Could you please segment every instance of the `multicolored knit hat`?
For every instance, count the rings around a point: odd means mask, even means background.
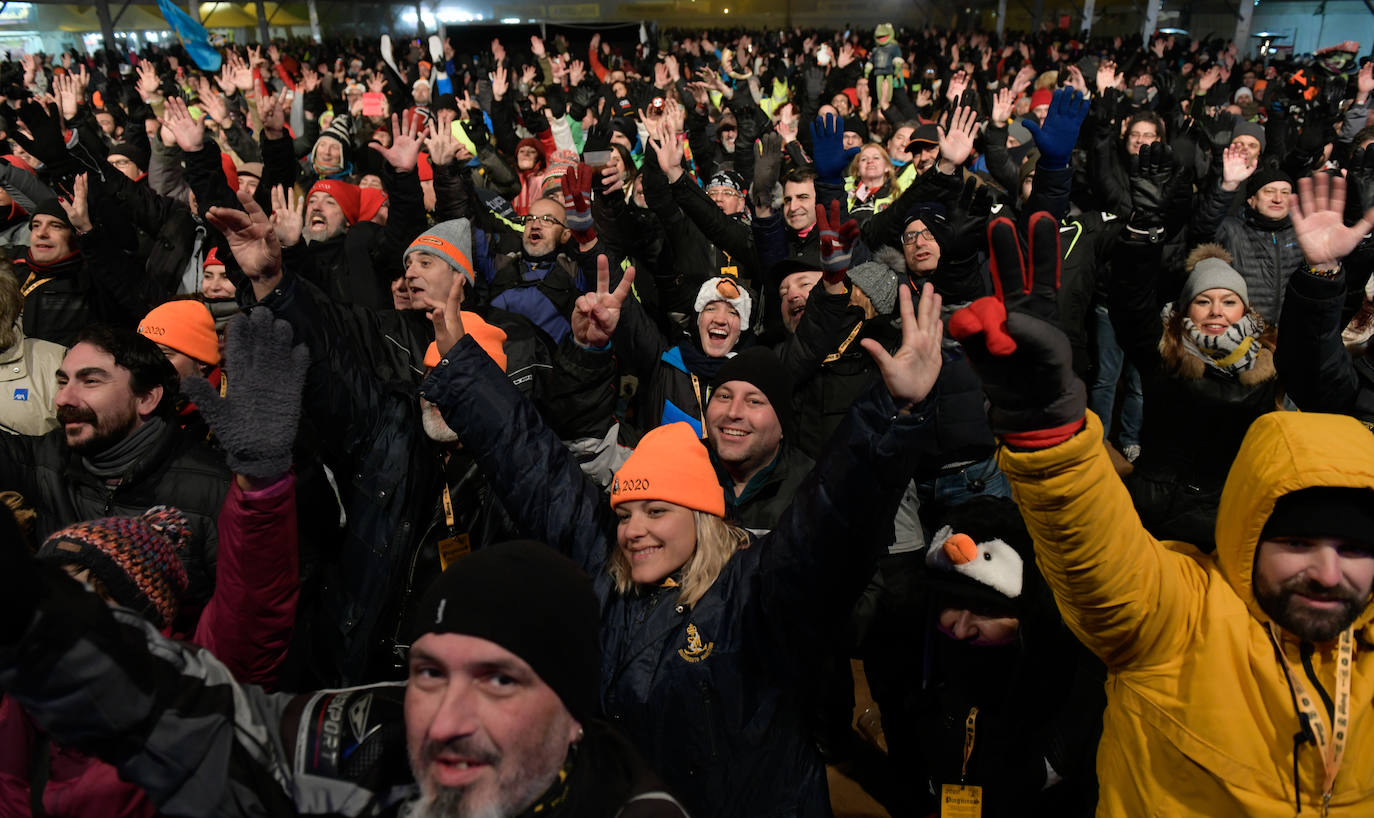
[[[139,612],[160,628],[166,629],[176,617],[180,598],[188,586],[188,577],[179,556],[189,540],[192,532],[181,510],[166,506],[155,506],[137,517],[111,517],[81,522],[55,532],[44,542],[37,555],[39,559],[57,565],[76,565],[90,570],[91,576],[107,589],[113,602]]]

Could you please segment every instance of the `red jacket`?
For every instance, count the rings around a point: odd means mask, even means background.
[[[203,612],[191,642],[212,651],[242,682],[273,687],[292,635],[299,589],[295,478],[289,474],[263,490],[245,491],[234,480],[218,516],[219,545],[215,592]],[[12,699],[0,696],[0,818],[26,818],[31,815],[30,786],[40,739],[47,753],[47,782],[43,792],[43,811],[54,818],[85,816],[92,818],[151,818],[158,813],[142,789],[120,780],[113,767],[81,753],[56,746],[42,735]]]

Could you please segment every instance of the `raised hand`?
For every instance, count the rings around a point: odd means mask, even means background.
[[[199,95],[202,107],[212,120],[223,125],[229,124],[230,119],[229,110],[224,97],[214,91],[210,82],[202,77],[200,85]]]
[[[53,77],[52,87],[54,96],[57,102],[60,113],[64,121],[70,121],[76,117],[81,97],[81,93],[73,77],[68,74]]]
[[[952,174],[967,160],[972,151],[977,127],[977,111],[972,108],[961,108],[954,109],[949,119],[948,129],[938,128],[941,159],[939,163],[941,173]]]
[[[178,97],[171,97],[166,100],[162,123],[172,134],[183,152],[197,152],[204,146],[204,125],[191,116],[184,100]]]
[[[1018,96],[1030,87],[1037,75],[1037,73],[1032,65],[1027,64],[1022,67],[1015,76],[1013,80],[1012,88],[1014,96]]]
[[[969,79],[966,73],[961,69],[954,72],[950,79],[949,84],[945,92],[946,99],[953,105],[958,105],[964,92],[967,88]]]
[[[491,87],[494,100],[499,101],[502,99],[509,89],[509,78],[508,73],[504,65],[498,63],[496,70],[490,75]]]
[[[1097,90],[1099,95],[1105,94],[1107,90],[1116,88],[1119,78],[1116,69],[1116,63],[1108,60],[1104,60],[1099,63],[1096,76]]]
[[[289,471],[292,461],[292,450],[302,407],[301,398],[310,362],[309,348],[304,344],[292,345],[293,331],[289,322],[275,318],[270,310],[260,307],[231,319],[226,331],[225,366],[234,372],[234,385],[223,398],[218,388],[199,376],[184,379],[182,388],[204,416],[226,456],[226,463],[234,473],[258,480],[275,480]]]
[[[290,247],[296,245],[301,239],[304,223],[304,208],[306,200],[304,195],[298,196],[293,188],[282,186],[274,186],[270,195],[272,207],[271,222],[281,247]]]
[[[1068,167],[1080,128],[1089,111],[1089,102],[1079,93],[1071,89],[1063,88],[1055,90],[1043,126],[1032,119],[1023,120],[1022,124],[1029,130],[1041,154],[1039,164],[1048,169],[1060,169]]]
[[[246,277],[252,282],[255,293],[260,301],[269,294],[281,275],[281,246],[272,222],[249,194],[239,190],[236,195],[243,209],[212,206],[206,213],[206,220],[224,235],[232,253]]]
[[[466,333],[463,323],[461,307],[464,299],[464,288],[466,284],[466,275],[455,275],[448,294],[443,302],[430,301],[426,312],[434,327],[436,347],[441,356],[447,355]]]
[[[846,166],[859,149],[851,149],[847,152],[843,147],[843,122],[833,114],[828,113],[823,118],[818,116],[811,126],[815,167],[821,181],[841,185]]]
[[[994,97],[991,113],[991,124],[998,128],[1006,127],[1011,116],[1015,101],[1015,95],[1009,87],[1000,88]]]
[[[593,168],[585,163],[579,163],[564,174],[562,186],[567,224],[575,240],[581,245],[595,241],[597,236],[593,217],[591,211],[591,194],[593,179]]]
[[[447,165],[456,158],[461,144],[453,136],[452,131],[451,116],[447,122],[442,116],[437,127],[432,129],[430,136],[423,141],[433,166],[437,167]]]
[[[1298,194],[1293,196],[1290,214],[1297,240],[1308,263],[1315,267],[1331,267],[1340,263],[1374,227],[1374,210],[1368,211],[1352,226],[1347,227],[1344,223],[1346,184],[1343,178],[1320,172],[1298,180]]]
[[[1197,95],[1205,95],[1222,77],[1222,68],[1218,65],[1214,65],[1200,74],[1197,81]]]
[[[142,99],[147,102],[158,96],[158,90],[160,86],[160,81],[157,75],[155,65],[150,61],[145,60],[138,63],[136,67],[138,78],[136,88]]]
[[[575,87],[581,85],[586,76],[585,69],[585,63],[579,59],[573,59],[570,64],[568,70],[568,79],[571,86]]]
[[[537,58],[543,58],[546,54],[545,46],[542,39],[537,35],[531,35],[530,40],[532,54]]]
[[[630,296],[635,273],[632,266],[627,268],[621,281],[613,292],[609,287],[610,278],[608,261],[604,255],[599,255],[597,262],[597,279],[596,290],[580,296],[576,302],[571,317],[571,323],[574,341],[583,348],[603,348],[609,344],[619,321],[623,305]]]
[[[1356,101],[1367,101],[1369,96],[1374,90],[1374,62],[1367,62],[1361,67],[1356,76],[1357,94]]]
[[[783,137],[778,134],[764,134],[757,141],[754,148],[756,152],[753,176],[750,192],[754,199],[756,210],[768,211],[765,215],[771,214],[773,190],[778,181],[783,157]]]
[[[873,359],[890,394],[899,407],[908,408],[924,401],[934,386],[942,366],[941,344],[943,335],[943,325],[940,319],[941,297],[934,292],[933,285],[927,282],[923,285],[918,309],[913,309],[911,293],[907,287],[899,287],[898,295],[902,334],[902,342],[895,354],[889,354],[876,339],[864,338],[860,343]]]
[[[1149,229],[1165,226],[1167,211],[1171,203],[1179,170],[1171,149],[1167,143],[1160,141],[1141,147],[1137,156],[1131,157],[1129,174],[1132,209],[1129,222],[1133,227]]]
[[[74,178],[71,199],[59,199],[59,203],[67,214],[68,220],[77,233],[86,233],[93,229],[93,224],[90,218],[88,203],[88,178],[86,173],[81,173]]]
[[[506,55],[506,51],[498,38],[494,38],[491,43],[491,50],[494,60],[498,65],[504,62]]]
[[[989,223],[988,238],[995,295],[982,297],[949,318],[949,335],[961,341],[982,380],[984,389],[993,406],[989,417],[995,430],[1009,445],[1034,449],[1050,447],[1070,438],[1083,424],[1086,408],[1086,388],[1072,370],[1072,351],[1068,339],[1058,325],[1057,294],[1061,261],[1058,222],[1048,213],[1038,212],[1029,217],[1027,242],[1023,243],[1012,220],[1002,216]]]
[[[836,199],[830,203],[828,218],[824,204],[816,206],[816,226],[819,231],[822,266],[825,281],[832,284],[841,281],[850,267],[853,246],[858,237],[860,230],[857,221],[852,218],[842,221],[843,215],[841,203]]]
[[[651,140],[659,165],[671,183],[677,181],[684,173],[682,166],[684,151],[682,143],[675,134],[670,134],[660,125],[659,130],[664,132],[659,137]]]
[[[1257,160],[1252,161],[1247,152],[1243,148],[1233,145],[1228,145],[1223,151],[1223,156],[1221,186],[1224,191],[1234,191],[1254,173],[1257,168]]]
[[[370,146],[386,159],[397,173],[407,173],[415,169],[424,138],[430,133],[430,128],[419,128],[420,117],[406,116],[404,123],[399,116],[393,113],[391,119],[393,137],[391,146],[384,146],[377,142],[371,142]]]

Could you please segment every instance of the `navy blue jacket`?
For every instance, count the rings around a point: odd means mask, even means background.
[[[891,540],[892,519],[910,468],[909,460],[930,425],[930,402],[900,416],[880,384],[860,400],[772,532],[734,555],[701,600],[691,609],[679,603],[676,589],[642,589],[624,596],[616,590],[606,565],[616,542],[617,519],[600,487],[582,474],[577,463],[473,340],[464,337],[423,382],[421,394],[439,406],[522,531],[570,555],[593,577],[602,606],[602,707],[613,724],[629,736],[695,816],[830,816],[825,768],[802,719],[802,683],[834,649],[823,642],[824,625],[846,614],[871,574],[877,553]]]

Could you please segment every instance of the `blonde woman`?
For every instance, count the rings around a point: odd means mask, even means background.
[[[803,720],[802,685],[829,651],[824,643],[826,626],[845,614],[871,573],[875,550],[891,539],[891,523],[914,452],[933,424],[926,398],[940,369],[939,300],[927,286],[916,319],[909,295],[903,295],[903,344],[892,357],[874,342],[864,341],[886,381],[860,400],[772,533],[759,540],[725,519],[724,493],[705,446],[685,422],[651,430],[614,477],[609,502],[521,394],[462,330],[460,285],[434,313],[437,345],[447,351],[420,390],[440,408],[520,529],[577,560],[592,577],[602,606],[601,704],[606,716],[635,743],[694,816],[830,816],[824,765]],[[630,292],[632,270],[612,293],[603,271],[596,291],[580,298],[573,323],[606,326]]]
[[[880,212],[892,203],[900,192],[897,186],[895,169],[885,148],[875,142],[863,146],[851,162],[846,175],[846,187],[849,214],[862,224],[875,213]]]

